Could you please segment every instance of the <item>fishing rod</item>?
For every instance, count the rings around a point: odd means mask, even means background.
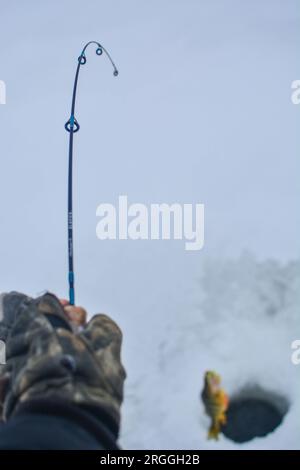
[[[74,268],[73,245],[73,137],[74,133],[78,132],[80,128],[79,124],[75,117],[75,109],[77,86],[80,68],[83,65],[85,65],[87,61],[86,56],[86,50],[90,44],[96,45],[96,54],[100,56],[105,53],[113,67],[113,75],[118,77],[118,71],[110,55],[104,47],[99,43],[95,41],[89,41],[84,47],[79,57],[74,82],[70,117],[65,126],[66,131],[69,133],[69,150],[68,173],[68,220],[67,224],[68,230],[68,264],[69,270],[68,274],[69,292],[69,301],[71,305],[75,305],[75,289]]]

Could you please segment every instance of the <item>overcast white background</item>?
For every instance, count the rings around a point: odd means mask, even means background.
[[[82,127],[74,142],[74,218],[76,295],[78,303],[84,305],[92,313],[99,310],[109,312],[121,325],[125,333],[124,358],[132,384],[140,368],[147,368],[153,354],[154,340],[162,322],[180,308],[183,316],[189,290],[196,282],[205,259],[210,256],[233,257],[247,249],[260,259],[272,258],[285,261],[299,257],[300,140],[299,136],[300,106],[293,105],[290,98],[292,81],[300,78],[299,52],[300,30],[299,1],[259,0],[241,2],[237,0],[65,1],[0,1],[0,77],[7,85],[7,105],[0,105],[0,150],[1,154],[0,187],[0,285],[2,291],[16,289],[34,295],[46,289],[67,297],[67,176],[68,136],[63,127],[70,114],[70,103],[77,58],[84,44],[91,39],[101,42],[111,54],[120,72],[119,77],[114,79],[109,61],[95,55],[93,47],[87,51],[87,63],[80,71],[76,117]],[[205,246],[201,252],[185,252],[182,241],[99,241],[96,237],[96,208],[102,202],[116,203],[120,194],[127,194],[129,202],[152,203],[205,203]]]

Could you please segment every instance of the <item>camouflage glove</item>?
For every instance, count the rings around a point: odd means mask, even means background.
[[[123,385],[126,374],[120,359],[122,336],[121,329],[107,316],[102,314],[96,315],[77,335],[73,330],[58,299],[53,294],[47,294],[37,299],[32,299],[21,293],[2,294],[0,302],[0,339],[6,343],[6,365],[0,368],[0,404],[3,408],[3,419],[8,420],[23,404],[37,400],[48,400],[74,404],[85,408],[103,412],[112,420],[115,426],[119,429],[120,417],[120,408],[123,398]],[[47,315],[57,316],[66,326],[54,328]]]

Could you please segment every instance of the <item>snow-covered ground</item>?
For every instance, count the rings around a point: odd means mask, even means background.
[[[189,301],[181,303],[173,318],[162,316],[156,328],[150,333],[153,344],[148,365],[141,369],[133,384],[129,378],[126,391],[121,442],[125,448],[214,449],[300,449],[299,433],[300,411],[300,368],[291,363],[291,342],[300,336],[299,317],[300,285],[300,262],[291,262],[284,265],[272,260],[258,262],[247,253],[235,260],[210,260],[203,269],[202,274],[189,292],[181,292],[181,298]],[[231,397],[247,386],[256,385],[271,393],[282,395],[290,405],[282,424],[265,438],[257,438],[245,444],[236,444],[222,436],[218,442],[207,441],[206,437],[209,421],[205,415],[199,397],[205,369],[214,369],[222,375],[224,387]]]
[[[92,314],[104,310],[121,325],[124,335],[123,355],[127,373],[121,442],[127,448],[300,448],[300,367],[292,366],[290,343],[300,336],[300,323],[297,319],[299,300],[299,262],[281,265],[291,259],[299,260],[299,177],[300,170],[299,107],[291,103],[291,83],[299,78],[300,9],[298,0],[158,0],[46,1],[28,0],[24,2],[2,2],[0,35],[1,53],[1,76],[7,86],[7,104],[0,106],[1,185],[0,291],[18,290],[34,296],[47,288],[61,297],[67,296],[67,176],[68,136],[63,127],[68,118],[74,74],[79,53],[88,40],[99,40],[110,52],[120,72],[118,79],[113,78],[109,64],[90,50],[79,80],[76,116],[81,127],[74,141],[74,231],[76,301]],[[230,396],[249,382],[284,394],[291,404],[283,424],[272,435],[238,446],[222,437],[218,443],[206,441],[208,422],[199,399],[205,369],[218,371]],[[100,203],[116,203],[119,195],[127,195],[130,203],[205,203],[205,244],[202,252],[186,253],[182,241],[99,241],[96,236],[96,209]],[[255,254],[257,261],[249,255],[239,256],[245,248]]]

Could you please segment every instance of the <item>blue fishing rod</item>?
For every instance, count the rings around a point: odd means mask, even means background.
[[[96,54],[100,56],[105,53],[113,67],[113,75],[118,77],[118,71],[110,55],[104,47],[99,43],[95,41],[89,41],[84,47],[79,57],[76,71],[73,89],[71,111],[70,117],[65,126],[66,131],[69,133],[69,151],[68,174],[68,220],[67,224],[68,230],[68,261],[69,271],[68,275],[69,289],[69,301],[71,305],[75,305],[75,281],[74,276],[73,237],[73,137],[74,133],[78,132],[80,128],[79,124],[75,117],[75,109],[77,86],[80,68],[81,66],[86,64],[87,61],[86,56],[86,50],[90,44],[96,45]]]

